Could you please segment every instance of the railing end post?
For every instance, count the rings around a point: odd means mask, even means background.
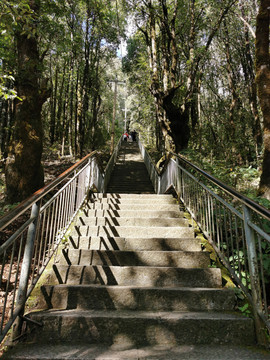
[[[24,305],[26,301],[27,295],[27,291],[29,283],[29,277],[31,270],[32,259],[34,250],[35,241],[38,233],[39,223],[39,217],[41,205],[41,200],[40,200],[32,205],[31,218],[33,220],[28,229],[26,241],[23,258],[21,270],[21,275],[18,290],[16,302],[16,306],[21,306],[21,309],[19,315],[13,325],[12,338],[14,340],[21,335],[23,321],[22,316],[24,312]]]

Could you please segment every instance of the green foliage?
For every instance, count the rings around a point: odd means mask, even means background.
[[[192,162],[226,184],[234,188],[238,191],[247,196],[253,200],[266,208],[270,209],[270,201],[261,197],[257,197],[257,191],[259,183],[260,174],[260,170],[250,165],[248,166],[236,166],[228,161],[211,158],[204,157],[197,151],[193,149],[186,149],[180,154]]]
[[[13,204],[7,204],[3,205],[0,209],[0,217],[7,213],[8,212],[14,209],[19,203],[15,203]]]
[[[251,308],[249,304],[250,303],[245,302],[243,306],[239,306],[238,308],[242,313],[244,316],[249,317],[250,317],[252,313]]]
[[[0,99],[2,96],[5,100],[17,98],[17,92],[13,89],[11,89],[5,86],[5,85],[7,82],[7,80],[9,80],[13,82],[15,80],[13,76],[9,75],[4,75],[0,76]]]
[[[12,100],[17,99],[21,101],[23,100],[17,95],[17,91],[14,89],[8,86],[8,85],[13,83],[15,80],[13,76],[9,75],[0,75],[0,98],[4,98],[6,100]]]

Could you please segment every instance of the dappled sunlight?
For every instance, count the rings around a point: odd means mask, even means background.
[[[102,356],[102,351],[97,353],[97,344],[102,344],[105,354],[124,354],[131,358],[163,358],[169,353],[175,356],[192,353],[192,344],[225,343],[233,344],[250,343],[254,338],[253,321],[233,313],[235,299],[234,290],[222,288],[221,270],[210,266],[210,257],[208,252],[202,250],[200,239],[195,238],[194,228],[190,226],[172,196],[164,196],[120,194],[104,194],[94,193],[91,201],[87,201],[72,225],[67,237],[69,241],[65,243],[60,256],[57,256],[47,283],[41,287],[43,311],[30,313],[32,319],[43,322],[43,328],[35,328],[35,337],[53,341],[59,344],[89,345],[89,351]],[[239,331],[246,334],[244,338],[238,338]],[[133,170],[126,177],[133,176]]]

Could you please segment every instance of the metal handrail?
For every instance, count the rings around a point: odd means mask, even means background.
[[[232,195],[243,203],[251,208],[267,219],[269,219],[270,221],[270,211],[264,207],[247,197],[242,194],[241,194],[234,189],[213,176],[209,174],[192,163],[184,158],[183,156],[170,152],[171,154],[195,170],[200,173],[206,178],[221,189],[225,191],[229,194]]]
[[[96,151],[92,152],[67,170],[50,183],[39,190],[0,219],[0,235],[10,232],[10,236],[0,247],[0,288],[5,289],[0,310],[0,343],[4,338],[13,324],[13,337],[20,336],[24,308],[26,301],[45,268],[56,251],[71,223],[87,197],[90,189],[105,193],[107,184],[118,154],[121,143],[120,139],[104,172],[101,165]],[[14,222],[19,220],[24,216],[20,226],[15,227]]]
[[[58,184],[62,182],[66,179],[77,169],[89,159],[92,157],[97,155],[97,151],[93,151],[61,174],[54,180],[42,188],[37,191],[32,195],[19,204],[18,206],[8,213],[0,218],[0,231],[1,231],[21,215],[32,206],[32,205],[38,201],[48,193],[54,189]]]
[[[219,180],[210,175],[179,155],[171,153],[174,158],[170,158],[162,172],[158,171],[149,154],[142,144],[138,143],[156,193],[164,193],[173,187],[178,197],[215,251],[222,264],[228,271],[237,287],[243,291],[253,310],[256,333],[258,342],[263,343],[265,339],[264,325],[270,331],[270,316],[267,304],[270,300],[266,290],[266,284],[267,269],[263,263],[270,257],[270,234],[266,232],[270,224],[270,211],[239,193]]]

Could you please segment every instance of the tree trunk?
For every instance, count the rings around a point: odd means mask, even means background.
[[[65,77],[66,62],[64,62],[64,67],[63,65],[64,71],[62,75],[62,79],[61,84],[57,98],[57,107],[56,122],[56,126],[55,139],[56,141],[60,139],[61,139],[63,130],[62,129],[61,123],[61,119],[63,111],[64,101],[63,102],[65,84],[65,80],[66,76]]]
[[[54,144],[55,140],[55,136],[56,120],[56,107],[58,88],[58,82],[59,68],[57,64],[55,72],[54,91],[52,91],[51,98],[51,109],[50,128],[50,143],[53,144]]]
[[[75,92],[75,109],[74,126],[74,146],[75,156],[77,156],[78,152],[78,109],[79,103],[78,94],[79,82],[79,78],[80,72],[79,74],[79,69],[77,69],[76,87]]]
[[[170,128],[169,134],[172,138],[174,143],[175,150],[177,153],[187,147],[190,136],[189,119],[190,105],[189,103],[184,106],[184,110],[181,109],[173,103],[173,97],[169,93],[163,100],[163,107],[166,112],[166,116],[167,116]]]
[[[90,74],[90,50],[91,46],[89,38],[90,27],[89,18],[89,14],[90,10],[88,8],[88,19],[86,23],[85,39],[84,60],[84,67],[83,78],[81,86],[81,97],[82,105],[81,112],[79,118],[79,149],[80,157],[83,157],[83,153],[85,145],[85,137],[87,113],[89,108],[89,98],[90,78],[89,80]]]
[[[7,148],[6,137],[7,133],[8,117],[9,102],[10,100],[6,101],[8,100],[4,101],[2,98],[0,109],[0,113],[1,129],[0,140],[0,144],[1,158],[2,156],[5,160],[4,152],[5,153]]]
[[[67,109],[69,100],[69,96],[70,78],[70,73],[68,73],[68,77],[66,86],[64,98],[63,103],[63,113],[62,132],[62,141],[61,156],[64,156],[65,154],[65,147],[66,139],[68,136],[68,124],[67,119],[68,115],[67,114]]]
[[[228,126],[226,131],[227,135],[228,152],[231,159],[230,160],[235,166],[237,162],[236,158],[238,155],[241,159],[241,154],[237,151],[236,146],[237,141],[236,140],[236,119],[238,115],[239,100],[236,89],[236,79],[233,67],[231,52],[230,47],[230,38],[226,20],[224,20],[224,41],[226,61],[228,84],[231,95],[231,101],[229,109]]]
[[[259,158],[263,143],[262,129],[261,127],[259,111],[258,106],[259,108],[257,93],[257,86],[255,80],[255,72],[254,63],[252,55],[251,44],[248,26],[245,23],[244,27],[245,45],[243,50],[243,56],[241,56],[241,61],[243,69],[246,84],[251,112],[253,117],[252,130],[253,135],[255,144],[254,144],[256,156],[256,161],[259,165]],[[242,4],[241,6],[242,16],[245,20],[245,12]]]
[[[43,149],[42,141],[43,133],[41,117],[41,111],[43,102],[45,101],[49,94],[46,88],[42,89],[39,84],[40,76],[40,62],[39,57],[37,36],[32,33],[35,29],[34,21],[30,23],[33,26],[30,33],[23,33],[23,22],[21,30],[16,33],[18,61],[17,86],[17,92],[22,101],[17,101],[16,110],[14,136],[14,152],[15,158],[7,163],[6,172],[7,198],[12,203],[21,201],[43,186],[44,182],[43,169],[41,162],[42,149]],[[38,1],[29,1],[29,6],[37,17],[39,8]]]
[[[269,14],[270,0],[261,0],[259,11],[257,18],[256,31],[256,79],[258,90],[258,95],[263,115],[264,127],[264,152],[262,170],[259,189],[259,194],[270,200],[270,67],[269,44]]]

